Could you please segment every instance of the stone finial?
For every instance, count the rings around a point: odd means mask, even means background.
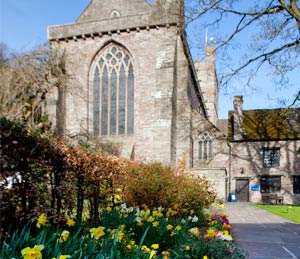
[[[243,138],[243,96],[235,96],[234,99],[234,136],[234,140],[242,140]]]
[[[206,61],[208,64],[212,64],[215,65],[215,53],[216,49],[214,45],[210,45],[212,46],[206,46],[205,52],[206,56]]]

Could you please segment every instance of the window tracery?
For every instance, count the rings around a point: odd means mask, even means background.
[[[212,140],[209,135],[205,133],[199,142],[199,159],[202,160],[209,160],[213,158],[213,144]]]
[[[111,135],[134,134],[134,73],[133,64],[130,56],[127,50],[120,46],[115,44],[111,44],[106,47],[96,62],[94,74],[93,91],[94,102],[93,109],[93,121],[94,135]]]

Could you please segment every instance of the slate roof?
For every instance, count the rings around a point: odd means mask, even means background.
[[[296,108],[294,109],[274,109],[252,110],[247,110],[243,111],[243,132],[244,136],[242,141],[258,141],[262,140],[266,141],[271,140],[291,140],[300,139],[300,108]],[[233,111],[230,110],[228,120],[228,140],[233,142]]]

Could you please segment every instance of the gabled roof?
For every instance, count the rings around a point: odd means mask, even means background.
[[[243,141],[256,141],[262,140],[266,141],[271,140],[291,140],[300,139],[300,108],[296,109],[274,109],[252,110],[247,110],[243,111]],[[230,110],[229,114],[228,129],[228,140],[233,141],[234,134],[233,130],[234,126],[233,116],[234,112]]]
[[[52,26],[48,27],[48,41],[66,40],[92,37],[99,35],[117,32],[124,32],[137,29],[136,30],[153,28],[157,28],[160,26],[178,26],[181,20],[183,11],[182,4],[182,0],[155,0],[151,5],[145,0],[92,0],[82,13],[75,23],[64,25]]]
[[[152,6],[145,0],[92,0],[89,4],[85,9],[77,20],[78,23],[95,21],[107,19],[112,18],[115,11],[118,15],[120,17],[128,16],[151,12]]]

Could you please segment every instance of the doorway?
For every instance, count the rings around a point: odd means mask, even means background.
[[[236,197],[238,202],[249,202],[249,179],[236,179]]]

